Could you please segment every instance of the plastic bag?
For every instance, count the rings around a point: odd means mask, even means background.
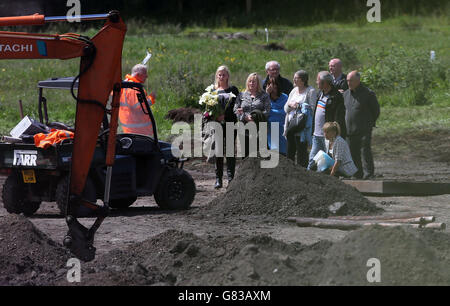
[[[327,154],[324,151],[320,150],[315,156],[314,158],[313,158],[317,166],[317,170],[320,172],[322,172],[334,166],[334,160]]]

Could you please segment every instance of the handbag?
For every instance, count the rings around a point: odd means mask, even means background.
[[[286,135],[289,136],[296,133],[300,132],[305,128],[306,124],[306,114],[303,113],[299,111],[300,104],[297,108],[296,112],[293,117],[288,123],[286,131]]]

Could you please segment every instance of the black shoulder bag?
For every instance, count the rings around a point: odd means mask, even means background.
[[[305,128],[306,124],[306,115],[300,111],[299,107],[301,107],[301,104],[299,104],[293,117],[288,123],[286,131],[286,134],[288,137],[292,135],[302,131]]]

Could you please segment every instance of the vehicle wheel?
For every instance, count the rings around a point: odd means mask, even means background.
[[[22,207],[22,211],[25,216],[31,216],[39,209],[41,202],[28,202]]]
[[[69,188],[69,176],[67,175],[62,177],[59,181],[57,185],[55,199],[56,197],[56,202],[59,209],[61,215],[65,216],[66,214],[68,200]],[[85,189],[82,194],[83,198],[92,202],[96,202],[96,193],[95,186],[92,180],[88,177],[86,181]],[[76,213],[76,217],[86,217],[92,215],[92,210],[86,207],[81,206]]]
[[[25,183],[22,182],[21,174],[16,173],[11,173],[5,181],[3,186],[2,195],[3,204],[5,209],[10,213],[18,214],[23,213],[27,216],[31,216],[39,209],[41,202],[35,202],[27,201],[26,197],[27,193]]]
[[[117,199],[110,200],[110,204],[109,202],[110,207],[117,209],[126,209],[130,206],[136,201],[137,197],[129,197],[131,198]]]
[[[175,210],[188,209],[192,203],[194,199],[196,191],[195,182],[189,173],[182,169],[171,168],[166,170],[162,176],[157,189],[154,195],[155,201],[157,202],[158,206],[164,209]]]

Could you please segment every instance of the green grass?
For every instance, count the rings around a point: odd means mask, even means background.
[[[168,137],[171,125],[164,117],[168,110],[187,105],[195,105],[204,88],[213,82],[214,72],[219,65],[227,64],[232,72],[231,82],[240,89],[244,88],[247,75],[255,71],[264,76],[264,62],[274,59],[281,63],[283,76],[291,79],[295,71],[306,68],[310,74],[310,84],[315,85],[315,74],[320,70],[327,69],[327,61],[332,55],[343,58],[345,72],[352,69],[373,70],[374,76],[383,78],[383,86],[374,89],[382,106],[382,110],[376,133],[381,134],[404,131],[413,128],[439,128],[450,129],[449,83],[450,77],[450,28],[449,19],[442,17],[415,18],[411,17],[400,17],[373,24],[357,22],[352,24],[323,24],[300,28],[270,28],[270,41],[284,46],[287,51],[271,51],[263,49],[265,42],[264,29],[255,27],[243,29],[230,28],[212,29],[194,27],[183,29],[168,25],[158,27],[130,22],[123,53],[123,74],[128,73],[133,65],[141,61],[145,55],[145,49],[149,47],[154,55],[149,63],[149,91],[156,90],[158,95],[157,102],[153,107],[159,131],[163,138]],[[78,70],[78,60],[61,61],[57,60],[26,60],[4,61],[0,62],[0,134],[8,134],[19,120],[18,99],[23,100],[25,113],[37,119],[37,92],[36,83],[40,80],[57,76],[74,76]],[[74,102],[68,91],[46,90],[51,120],[73,123],[75,110]],[[243,32],[251,36],[251,40],[217,40],[211,38],[211,32],[219,33]],[[432,65],[428,62],[430,50],[436,50],[438,61]],[[414,71],[421,71],[430,75],[426,78],[416,76]],[[86,34],[92,36],[97,31],[89,30]],[[418,61],[417,70],[411,61]],[[384,66],[376,67],[381,60]],[[383,54],[391,56],[379,59]],[[340,42],[344,47],[337,47]]]

